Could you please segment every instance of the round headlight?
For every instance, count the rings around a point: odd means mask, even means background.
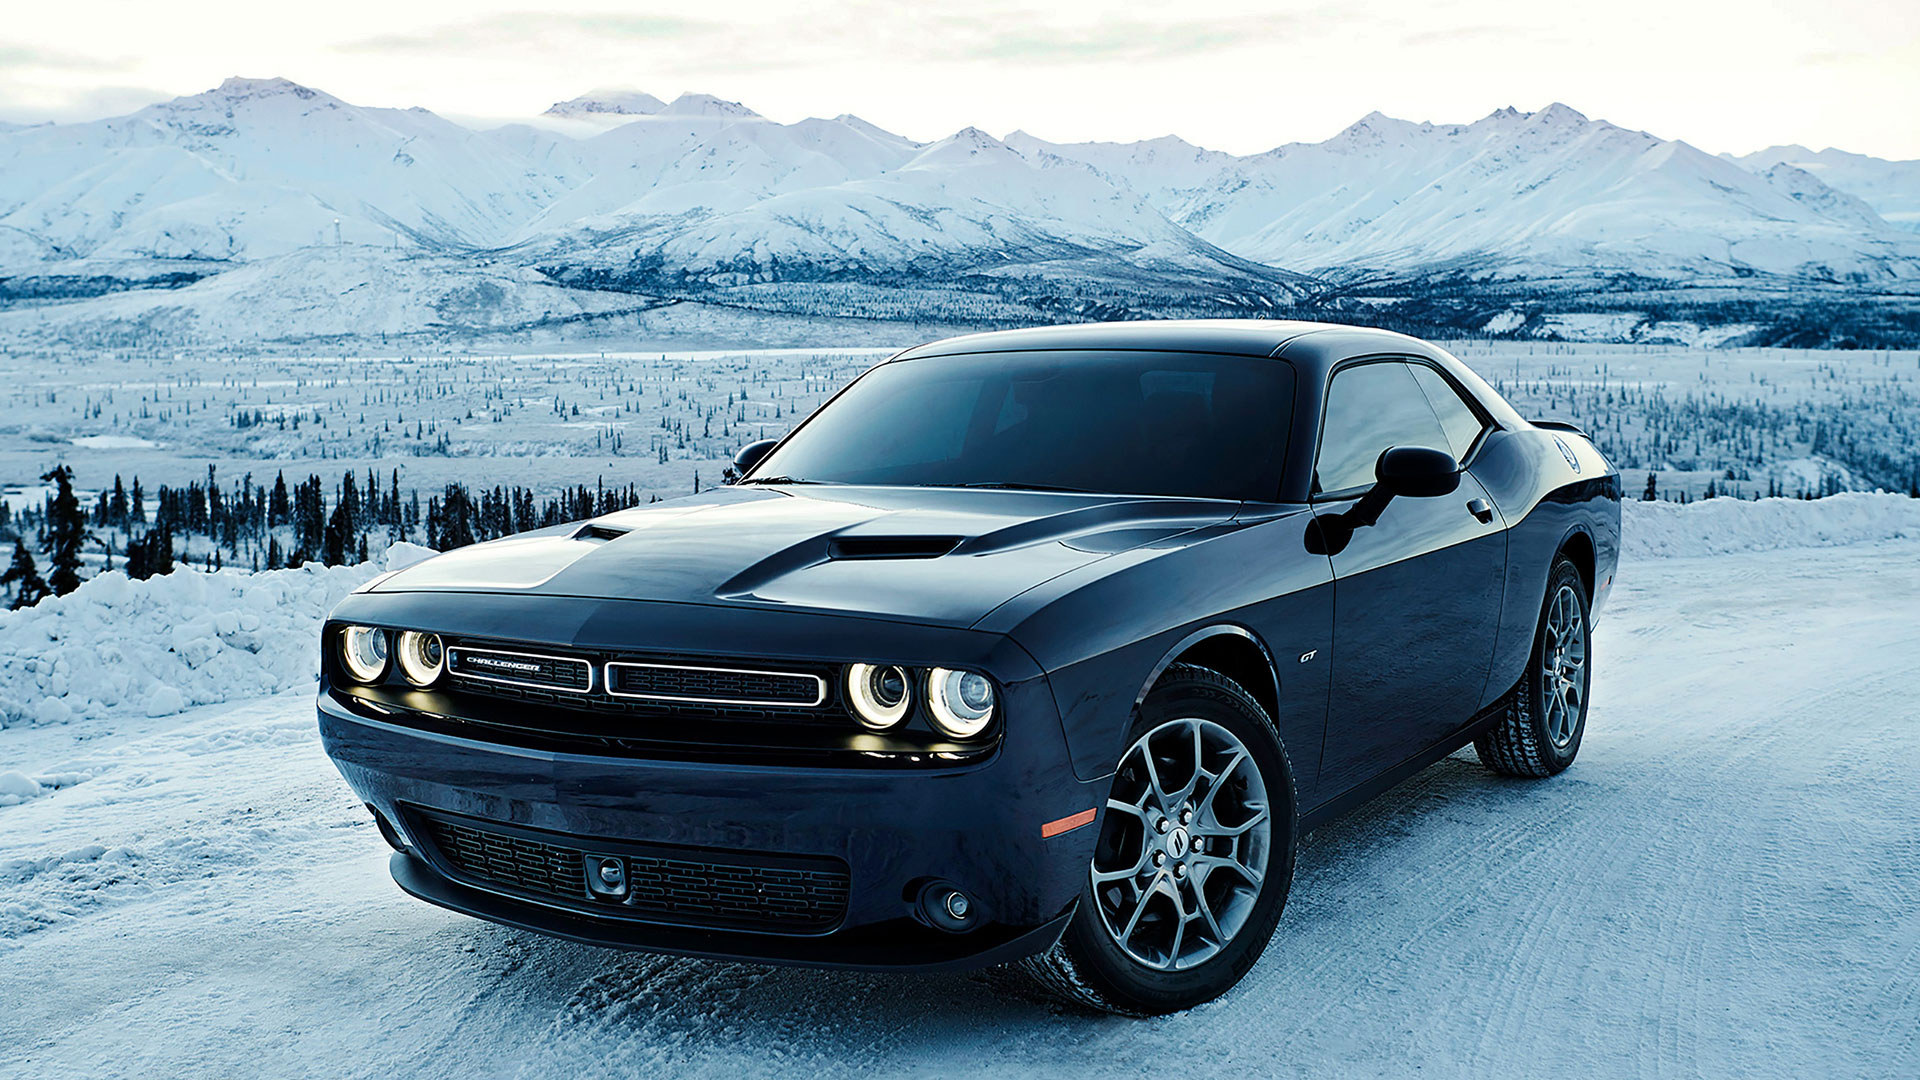
[[[375,683],[386,673],[389,659],[389,647],[387,631],[381,629],[361,626],[348,626],[341,632],[339,654],[341,663],[350,677],[362,683]]]
[[[897,724],[906,716],[910,703],[909,678],[902,667],[857,663],[849,666],[847,676],[848,695],[857,718],[863,726],[876,730],[884,730]]]
[[[994,686],[986,677],[974,672],[936,668],[929,674],[929,703],[934,723],[943,732],[956,738],[971,738],[984,730],[992,719],[995,702]]]
[[[429,686],[438,679],[444,669],[444,649],[440,637],[436,634],[413,631],[399,633],[395,649],[399,668],[408,681],[419,688]]]

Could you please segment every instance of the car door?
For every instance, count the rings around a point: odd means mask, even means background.
[[[1498,624],[1506,562],[1505,524],[1468,467],[1453,495],[1392,499],[1374,525],[1353,529],[1331,557],[1335,581],[1331,685],[1320,791],[1329,796],[1348,790],[1441,740],[1471,720],[1481,704]],[[1336,369],[1328,388],[1316,461],[1314,511],[1318,518],[1340,513],[1372,487],[1374,463],[1390,445],[1438,448],[1470,462],[1485,424],[1436,368],[1391,358],[1347,363]],[[1447,408],[1437,411],[1427,385],[1455,395]]]

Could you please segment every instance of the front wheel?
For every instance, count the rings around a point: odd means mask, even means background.
[[[1557,558],[1549,575],[1541,617],[1528,666],[1498,722],[1474,743],[1479,760],[1492,770],[1511,776],[1542,777],[1557,774],[1573,763],[1584,733],[1590,683],[1590,610],[1584,580],[1573,563],[1563,556]]]
[[[1273,720],[1237,683],[1209,669],[1175,664],[1143,703],[1115,775],[1081,901],[1063,937],[1051,950],[1027,962],[1027,969],[1055,994],[1100,1010],[1137,1014],[1167,1013],[1210,1001],[1237,983],[1262,953],[1279,919],[1291,882],[1296,844],[1293,781]]]

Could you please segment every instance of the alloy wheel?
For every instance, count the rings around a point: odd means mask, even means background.
[[[1564,584],[1557,590],[1549,609],[1542,653],[1542,680],[1545,726],[1549,738],[1557,749],[1563,750],[1572,742],[1584,710],[1585,668],[1587,657],[1587,636],[1584,616],[1579,597],[1572,586]]]
[[[1227,728],[1207,720],[1186,717],[1162,723],[1140,737],[1122,757],[1091,869],[1092,891],[1108,936],[1133,960],[1153,970],[1172,971],[1192,968],[1219,953],[1247,923],[1261,893],[1271,845],[1271,815],[1265,781],[1247,746]]]

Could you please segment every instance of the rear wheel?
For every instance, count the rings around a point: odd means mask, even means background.
[[[1079,1004],[1114,1012],[1152,1014],[1188,1008],[1216,997],[1237,983],[1262,953],[1279,919],[1291,882],[1295,848],[1293,783],[1287,760],[1270,717],[1237,683],[1209,669],[1175,664],[1144,702],[1115,775],[1090,870],[1075,914],[1059,943],[1025,965],[1048,989]]]
[[[1572,764],[1584,733],[1591,673],[1589,606],[1584,580],[1570,559],[1558,557],[1549,576],[1534,647],[1527,668],[1498,723],[1475,742],[1476,752],[1483,764],[1497,772],[1515,776],[1542,777],[1556,774]]]

